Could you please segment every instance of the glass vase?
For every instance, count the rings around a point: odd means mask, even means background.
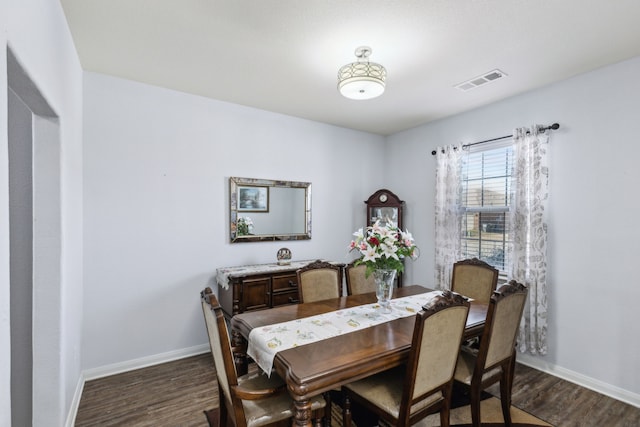
[[[384,313],[391,313],[391,306],[390,302],[393,292],[393,287],[396,274],[396,270],[392,269],[378,269],[373,271],[373,274],[376,287],[376,295],[378,302],[382,308]]]

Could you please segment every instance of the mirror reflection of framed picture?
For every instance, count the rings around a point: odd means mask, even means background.
[[[238,205],[237,210],[240,212],[269,212],[269,186],[237,186]]]

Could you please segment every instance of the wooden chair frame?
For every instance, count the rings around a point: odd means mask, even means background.
[[[451,397],[455,365],[469,310],[469,303],[464,297],[449,291],[444,291],[442,297],[436,297],[433,301],[416,315],[416,319],[409,358],[406,366],[398,419],[384,410],[353,391],[348,384],[343,387],[344,400],[343,417],[343,427],[351,427],[351,401],[356,402],[395,427],[404,427],[412,425],[429,415],[438,412],[440,413],[441,426],[449,427]],[[425,326],[431,317],[447,309],[455,309],[461,306],[465,308],[464,316],[459,325],[459,330],[455,336],[450,338],[457,341],[451,356],[450,371],[442,373],[445,377],[442,383],[417,395],[415,393],[423,343],[429,344],[429,337],[424,337]],[[410,410],[424,400],[430,398],[434,400],[412,414]]]
[[[317,301],[323,299],[336,298],[342,296],[343,271],[343,265],[339,265],[320,260],[317,260],[301,268],[296,271],[299,291],[300,303],[311,302]],[[325,298],[315,298],[311,297],[313,294],[311,286],[317,285],[316,281],[306,280],[306,278],[312,279],[310,278],[323,270],[330,272],[335,274],[335,283],[332,278],[332,281],[328,296]],[[305,292],[307,296],[305,299]]]
[[[493,293],[489,304],[485,326],[475,358],[475,364],[470,384],[458,380],[458,371],[455,376],[456,381],[467,386],[470,390],[472,421],[474,427],[481,426],[480,406],[481,398],[481,392],[488,387],[498,382],[500,383],[501,404],[505,425],[511,425],[511,417],[510,413],[512,389],[516,358],[515,346],[519,324],[523,312],[528,290],[525,286],[512,280]],[[506,339],[508,347],[512,349],[508,354],[487,365],[487,360],[490,353],[497,333],[496,327],[497,312],[500,306],[506,302],[508,298],[520,298],[517,314],[517,320],[516,324],[502,325],[511,328],[508,332],[512,335]],[[465,356],[461,354],[458,363],[460,369],[461,358]],[[463,351],[471,351],[464,348]]]
[[[275,373],[269,378],[264,375],[254,375],[248,374],[240,378],[237,375],[227,325],[221,308],[216,297],[208,287],[201,292],[201,302],[215,366],[218,386],[219,406],[219,427],[226,427],[230,421],[237,427],[248,427],[243,401],[250,400],[256,401],[261,399],[278,398],[280,393],[286,393],[285,383]],[[316,399],[315,403],[312,398],[312,403],[315,407],[316,420],[315,427],[321,427],[324,414],[325,401]],[[293,417],[293,403],[291,402],[288,413],[284,413],[280,416],[276,413],[272,413],[272,424]],[[260,422],[251,425],[265,425]],[[222,369],[218,365],[221,361],[223,365]],[[209,328],[216,328],[217,332]],[[247,378],[245,382],[239,380]]]
[[[355,260],[345,266],[345,278],[347,291],[347,295],[354,295],[371,292],[375,292],[375,282],[372,274],[367,279],[364,271],[366,267],[363,263],[357,266],[354,264],[358,261]]]
[[[451,290],[484,303],[488,303],[492,293],[496,290],[499,274],[499,270],[487,263],[477,258],[472,258],[455,262],[453,266],[451,286]],[[483,286],[481,277],[478,281],[462,283],[457,279],[462,276],[461,269],[477,269],[480,276],[489,277],[490,281],[488,286]]]

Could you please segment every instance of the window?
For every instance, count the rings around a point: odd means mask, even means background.
[[[463,258],[478,258],[492,265],[505,275],[508,264],[506,257],[509,240],[508,219],[511,198],[510,194],[511,174],[513,159],[513,151],[511,145],[499,147],[494,147],[482,150],[472,150],[463,158],[462,177],[462,195],[461,248]]]

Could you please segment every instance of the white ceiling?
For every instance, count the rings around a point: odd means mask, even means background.
[[[602,66],[640,55],[640,1],[636,0],[61,0],[84,69],[243,105],[383,135],[387,135],[555,82]],[[355,60],[354,49],[362,44],[372,47],[371,60],[387,67],[387,89],[381,97],[365,101],[344,99],[336,89],[338,68]],[[508,76],[466,92],[455,89],[455,85],[498,68]]]

